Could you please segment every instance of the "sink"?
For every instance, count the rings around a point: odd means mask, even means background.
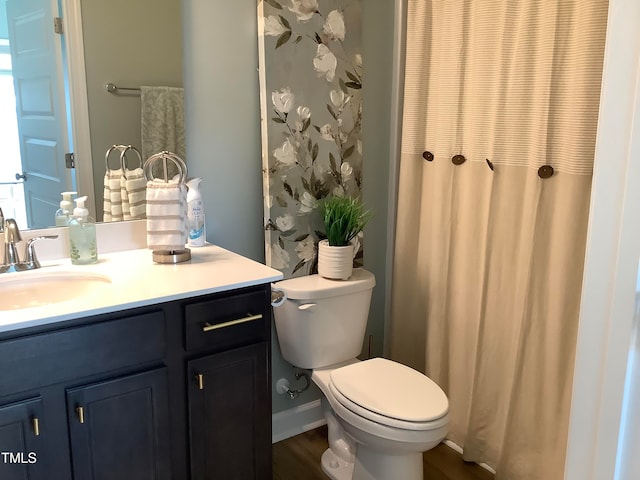
[[[48,272],[40,270],[0,275],[0,311],[14,310],[41,306],[68,301],[92,295],[98,295],[111,281],[110,277],[90,272],[64,271],[52,271]]]

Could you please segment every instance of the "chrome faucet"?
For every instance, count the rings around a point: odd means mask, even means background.
[[[50,235],[34,237],[28,240],[25,249],[25,261],[20,260],[17,244],[22,240],[20,231],[15,220],[10,218],[5,220],[1,210],[0,215],[1,223],[0,232],[4,232],[4,256],[2,264],[0,266],[0,273],[30,270],[38,268],[41,266],[36,256],[34,244],[38,240],[58,238],[58,235]]]

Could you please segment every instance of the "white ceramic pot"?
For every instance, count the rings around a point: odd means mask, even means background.
[[[345,280],[351,276],[353,269],[354,247],[353,243],[347,246],[330,246],[327,239],[319,241],[318,252],[318,274],[328,279]]]

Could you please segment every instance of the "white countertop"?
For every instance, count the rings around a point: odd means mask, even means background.
[[[139,249],[113,253],[101,254],[97,264],[82,266],[72,265],[69,259],[64,259],[44,262],[41,269],[26,272],[4,273],[0,277],[3,282],[12,278],[26,280],[29,275],[82,274],[104,276],[108,281],[99,282],[94,292],[76,297],[71,300],[13,310],[0,310],[0,332],[41,325],[88,316],[138,307],[277,281],[283,277],[281,272],[217,246],[210,245],[191,249],[192,260],[177,264],[153,264],[151,250]]]

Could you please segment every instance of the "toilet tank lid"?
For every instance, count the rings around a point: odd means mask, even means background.
[[[370,272],[361,268],[355,268],[350,278],[346,280],[333,280],[327,279],[316,274],[293,278],[281,281],[276,283],[275,287],[285,292],[288,298],[292,299],[307,300],[331,297],[349,294],[373,288],[375,285],[375,276]]]

